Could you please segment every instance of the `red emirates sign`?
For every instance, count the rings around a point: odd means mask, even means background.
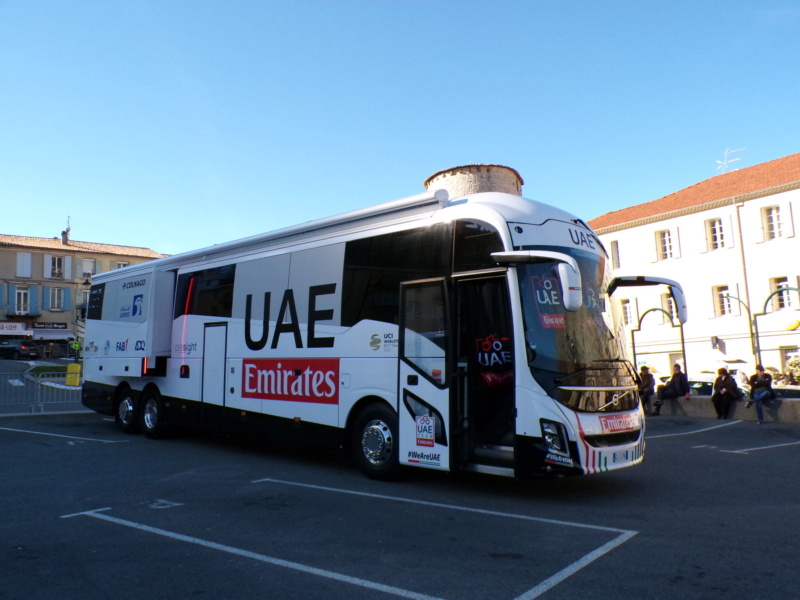
[[[246,398],[317,403],[324,404],[339,404],[339,359],[244,359],[243,364],[242,396]]]
[[[604,416],[600,416],[599,419],[603,432],[609,433],[634,430],[634,424],[630,415],[624,414],[626,415]]]

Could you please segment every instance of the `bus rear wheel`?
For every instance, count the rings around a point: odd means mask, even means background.
[[[152,388],[145,391],[142,400],[142,405],[141,426],[145,436],[151,439],[160,439],[166,436],[167,430],[165,422],[164,405],[162,398],[158,390]]]
[[[118,393],[118,398],[115,413],[115,421],[120,430],[126,433],[136,433],[139,429],[138,406],[138,402],[133,391],[129,388],[125,388]]]
[[[354,460],[361,470],[369,477],[374,479],[387,480],[395,479],[400,473],[398,453],[397,420],[395,412],[388,406],[381,404],[372,404],[365,409],[356,420],[352,432],[351,447]]]

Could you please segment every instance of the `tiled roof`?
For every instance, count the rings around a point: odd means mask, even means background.
[[[53,251],[63,253],[69,252],[112,255],[127,257],[149,259],[155,259],[167,256],[146,248],[134,247],[79,241],[69,239],[67,245],[63,245],[61,238],[42,238],[0,234],[0,247],[27,248],[33,250]]]
[[[656,200],[604,214],[587,222],[595,231],[702,205],[717,201],[776,188],[789,184],[800,184],[800,153],[798,153],[757,165],[721,174]]]

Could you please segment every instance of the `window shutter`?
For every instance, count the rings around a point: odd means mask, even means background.
[[[783,218],[783,222],[784,234],[783,232],[784,237],[794,237],[795,233],[794,224],[792,204],[791,202],[787,202],[785,210],[785,215]]]
[[[117,262],[112,260],[113,261],[109,261],[109,270],[115,270],[117,267]]]
[[[50,311],[51,307],[51,288],[48,286],[42,286],[42,294],[43,292],[42,301],[42,309]]]
[[[9,310],[16,310],[16,286],[12,284],[8,284],[8,294],[7,296],[8,300],[8,304]]]
[[[31,253],[27,252],[17,252],[17,277],[22,277],[31,278],[31,271],[32,257]]]
[[[48,254],[44,254],[43,271],[43,278],[52,278],[52,255]]]
[[[673,243],[673,258],[680,258],[681,256],[680,228],[676,227],[675,229]]]
[[[0,309],[1,309],[5,306],[4,285],[0,284]]]
[[[102,262],[98,257],[95,262],[95,274],[98,274],[102,272]]]
[[[64,256],[64,279],[72,279],[72,262],[73,256]]]
[[[30,315],[38,315],[40,312],[38,301],[38,286],[33,286],[29,288],[29,297]]]
[[[64,292],[63,300],[64,304],[63,305],[64,310],[71,310],[71,298],[72,288],[65,288],[63,294]]]

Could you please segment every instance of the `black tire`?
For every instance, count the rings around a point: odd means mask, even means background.
[[[168,429],[165,421],[164,402],[158,390],[153,388],[148,388],[143,394],[141,402],[141,428],[147,438],[154,439],[162,439],[167,435]]]
[[[129,388],[126,387],[118,392],[115,407],[115,422],[122,432],[131,434],[139,431],[140,424],[139,411],[139,399],[137,394]]]
[[[388,405],[377,403],[368,406],[361,412],[355,421],[351,434],[351,449],[354,460],[359,468],[370,478],[381,480],[394,480],[400,475],[399,454],[399,444],[397,420],[397,415]]]

